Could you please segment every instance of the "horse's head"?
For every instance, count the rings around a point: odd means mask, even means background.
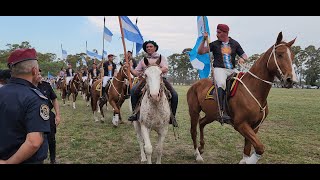
[[[121,66],[117,75],[117,78],[120,80],[129,79],[128,72],[129,68],[129,64],[125,63],[123,65],[120,61],[120,64]]]
[[[79,87],[80,85],[81,87],[82,82],[81,84],[82,80],[81,75],[80,73],[76,73],[74,76],[72,81],[74,82],[78,89]]]
[[[144,72],[144,74],[146,81],[146,85],[149,90],[149,97],[154,100],[157,101],[159,101],[161,97],[161,90],[160,85],[162,80],[161,76],[162,72],[159,65],[161,63],[161,59],[159,58],[156,62],[156,64],[149,64],[149,61],[145,58],[144,57],[144,62],[147,67]]]
[[[291,41],[287,43],[282,41],[283,35],[282,37],[282,32],[280,32],[277,38],[277,40],[275,44],[267,51],[271,52],[268,59],[267,66],[268,70],[280,80],[284,87],[288,88],[292,88],[293,84],[297,82],[297,78],[293,67],[293,61],[294,55],[291,49],[291,47],[295,41],[297,39],[294,39]]]

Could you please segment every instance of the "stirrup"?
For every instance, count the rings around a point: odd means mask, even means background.
[[[171,113],[169,124],[172,124],[174,128],[175,127],[178,127],[178,124],[176,119],[174,115],[172,114]]]
[[[138,113],[136,114],[131,115],[128,119],[128,121],[137,121],[138,119]]]
[[[223,113],[222,118],[219,114],[218,116],[217,119],[223,126],[223,123],[228,123],[233,119],[231,117],[222,111],[222,115]]]

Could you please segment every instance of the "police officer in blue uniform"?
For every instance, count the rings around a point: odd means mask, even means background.
[[[37,88],[34,84],[39,73],[39,67],[36,55],[36,51],[33,49],[17,49],[11,53],[8,59],[8,65],[11,70],[11,76],[12,76],[7,85],[0,88],[0,143],[0,164],[34,163],[42,163],[47,158],[48,150],[48,144],[44,134],[50,132],[49,113],[49,108],[47,99]]]
[[[56,132],[56,127],[60,122],[60,110],[58,100],[57,102],[57,97],[52,87],[49,82],[43,81],[42,82],[41,69],[39,69],[39,75],[37,81],[38,82],[37,86],[42,94],[46,97],[48,98],[49,107],[50,111],[50,117],[49,119],[51,132],[47,135],[47,139],[49,144],[50,164],[56,164],[56,140],[55,136]],[[55,115],[52,111],[53,107],[56,113]]]

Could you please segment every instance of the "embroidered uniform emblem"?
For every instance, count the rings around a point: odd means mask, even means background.
[[[45,121],[48,120],[49,120],[49,113],[50,111],[48,106],[44,104],[43,103],[40,107],[40,115]]]

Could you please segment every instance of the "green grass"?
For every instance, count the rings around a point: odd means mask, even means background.
[[[260,128],[258,135],[265,147],[265,152],[258,163],[265,164],[320,164],[320,124],[319,116],[320,104],[320,90],[302,89],[283,89],[273,88],[270,93],[268,99],[270,111],[269,115]],[[121,110],[124,124],[120,124],[118,128],[114,128],[111,122],[112,116],[112,111],[104,109],[106,117],[106,123],[98,123],[94,122],[92,113],[90,107],[86,107],[86,103],[79,95],[76,103],[77,109],[73,110],[71,105],[63,106],[59,96],[59,100],[62,118],[62,122],[58,127],[56,136],[57,140],[57,159],[59,163],[74,164],[140,164],[140,151],[135,132],[132,123],[126,120],[129,115],[128,101],[125,102]],[[221,126],[218,122],[214,122],[206,126],[205,131],[205,152],[203,153],[204,163],[213,164],[231,164],[238,163],[242,156],[244,138],[229,125]],[[180,138],[175,140],[174,133],[171,125],[165,141],[162,160],[162,164],[192,164],[196,163],[193,155],[194,152],[190,132],[190,121],[186,99],[186,92],[190,86],[174,86],[179,95],[179,103],[177,113],[177,119],[180,127],[178,129]],[[151,133],[153,147],[156,141],[156,131]],[[153,163],[157,156],[153,155]],[[107,106],[112,109],[110,105]]]

